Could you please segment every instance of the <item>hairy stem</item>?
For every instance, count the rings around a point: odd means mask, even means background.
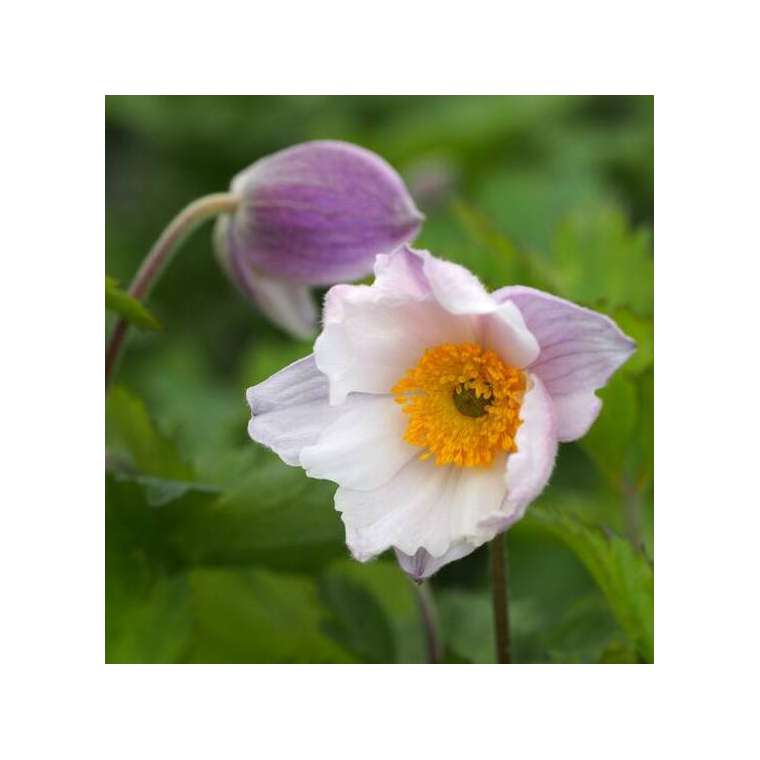
[[[133,298],[141,301],[145,299],[178,248],[201,223],[220,214],[234,211],[239,206],[239,197],[228,192],[209,195],[193,201],[176,216],[164,230],[143,261],[128,291]],[[106,347],[105,375],[107,386],[120,354],[129,324],[123,319],[119,319],[115,326]]]
[[[422,622],[425,635],[429,663],[434,664],[440,663],[442,659],[441,645],[437,629],[437,617],[433,598],[427,581],[419,584],[414,583]]]
[[[509,664],[511,659],[508,602],[508,573],[506,557],[507,553],[505,535],[503,533],[497,535],[490,543],[490,560],[493,612],[497,662],[501,664]]]

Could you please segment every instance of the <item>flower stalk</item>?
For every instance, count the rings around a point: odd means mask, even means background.
[[[414,585],[424,631],[428,656],[428,662],[431,664],[439,664],[442,660],[441,644],[437,628],[437,618],[433,598],[428,583],[423,582],[421,583],[412,583]]]
[[[205,196],[192,202],[173,219],[160,236],[143,261],[128,291],[133,298],[142,301],[146,298],[179,247],[201,223],[222,213],[230,213],[236,210],[241,199],[234,193],[218,193]],[[105,380],[107,387],[122,349],[128,326],[124,319],[120,319],[116,324],[106,347],[105,371]]]
[[[505,534],[501,533],[495,536],[490,545],[490,558],[493,612],[497,663],[502,664],[511,664],[511,654],[508,601],[508,571],[506,557],[507,551],[506,547]]]

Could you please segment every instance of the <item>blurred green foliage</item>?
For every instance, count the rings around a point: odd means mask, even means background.
[[[610,314],[639,343],[637,353],[602,392],[605,408],[589,434],[577,444],[562,445],[551,487],[508,534],[513,652],[519,662],[645,662],[653,660],[653,258],[652,254],[653,100],[646,97],[110,97],[106,99],[107,274],[127,284],[155,238],[178,209],[200,195],[225,189],[235,173],[265,154],[306,139],[333,138],[354,141],[380,153],[402,173],[428,219],[416,245],[470,267],[491,289],[515,282],[543,288]],[[389,555],[364,566],[349,559],[329,483],[311,480],[247,440],[244,389],[311,350],[272,328],[228,283],[212,257],[209,229],[195,235],[160,282],[146,310],[136,309],[112,281],[107,284],[107,307],[147,327],[163,326],[163,332],[131,331],[128,351],[106,405],[106,657],[109,662],[424,662],[427,657],[415,590]],[[493,662],[493,639],[485,550],[443,569],[431,582],[447,662]]]

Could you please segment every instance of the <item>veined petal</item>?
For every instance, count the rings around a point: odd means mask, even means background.
[[[609,317],[565,300],[531,288],[517,286],[502,288],[493,294],[496,300],[506,303],[511,301],[518,307],[530,331],[537,339],[540,346],[540,355],[530,366],[530,371],[540,377],[555,403],[557,434],[560,441],[570,441],[581,437],[595,420],[602,404],[594,392],[605,385],[611,375],[628,359],[635,349],[635,343],[623,333]]]
[[[295,466],[300,464],[299,458],[302,448],[315,444],[324,429],[338,418],[344,410],[328,405],[328,380],[317,368],[312,354],[289,365],[261,383],[248,389],[246,396],[253,415],[247,428],[251,438],[276,452],[285,463]]]
[[[240,254],[250,264],[271,275],[310,284],[328,284],[362,277],[370,272],[376,254],[390,250],[417,235],[423,219],[398,173],[378,155],[359,146],[339,141],[321,140],[296,145],[261,159],[237,175],[232,182],[232,190],[242,198],[241,206],[231,217]]]
[[[309,477],[332,480],[342,486],[362,491],[378,488],[389,480],[414,457],[418,456],[418,449],[405,442],[403,438],[407,420],[400,407],[391,396],[351,396],[345,403],[346,408],[339,418],[325,428],[316,443],[301,449],[300,462]]]

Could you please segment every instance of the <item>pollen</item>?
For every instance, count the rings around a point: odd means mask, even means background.
[[[515,439],[521,421],[519,414],[526,387],[526,378],[523,372],[506,364],[497,354],[474,343],[451,344],[447,343],[427,349],[419,361],[392,389],[395,399],[410,418],[403,439],[423,449],[420,459],[435,458],[435,464],[465,467],[488,466],[501,452],[512,453],[517,451]]]

